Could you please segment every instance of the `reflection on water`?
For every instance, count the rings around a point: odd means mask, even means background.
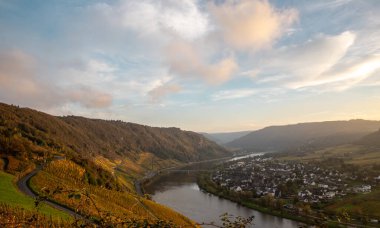
[[[170,207],[197,222],[214,222],[218,223],[220,215],[227,212],[236,216],[248,217],[254,215],[254,227],[266,227],[270,228],[279,227],[297,227],[297,222],[261,213],[239,205],[235,203],[201,191],[196,183],[196,174],[192,173],[181,173],[173,173],[160,177],[152,184],[150,186],[146,186],[145,190],[152,195],[153,199],[157,202]]]
[[[240,156],[235,157],[228,160],[229,161],[235,161],[246,158],[260,156],[264,155],[266,152],[260,152],[256,153],[251,153],[246,155]]]

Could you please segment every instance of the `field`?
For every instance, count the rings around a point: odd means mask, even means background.
[[[34,203],[34,199],[25,195],[18,191],[13,182],[15,178],[14,176],[0,171],[0,202],[11,206],[15,206],[26,209],[31,211],[35,209]],[[51,216],[58,219],[62,218],[63,219],[71,219],[70,215],[55,209],[47,205],[42,204],[39,210],[42,213],[47,216]]]
[[[355,196],[349,197],[336,202],[325,209],[336,213],[347,212],[355,217],[356,216],[362,217],[363,215],[370,219],[373,218],[380,219],[380,188],[378,188],[372,192],[365,194],[359,194]]]
[[[68,228],[73,227],[73,223],[68,220],[57,220],[35,211],[28,211],[22,208],[18,207],[12,207],[7,204],[0,203],[0,227],[53,227]]]

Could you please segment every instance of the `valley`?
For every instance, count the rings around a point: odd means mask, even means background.
[[[312,144],[319,140],[307,140],[312,142],[299,147],[297,143],[290,147],[286,147],[282,150],[268,152],[263,155],[229,162],[220,165],[214,170],[201,176],[199,182],[201,188],[211,193],[263,212],[312,224],[331,226],[368,226],[378,227],[380,219],[379,214],[380,202],[378,197],[380,184],[380,173],[379,164],[380,148],[378,144],[380,137],[376,129],[371,132],[355,138],[349,137],[334,146]],[[273,139],[272,150],[277,144],[284,145],[294,143],[293,135],[289,136],[281,135],[281,129]],[[332,132],[326,132],[327,136]],[[242,144],[243,150],[246,144]],[[253,143],[257,143],[254,138]]]
[[[289,228],[298,227],[299,223],[288,219],[281,218],[254,210],[238,204],[227,199],[222,198],[204,191],[198,186],[197,177],[201,173],[193,172],[172,172],[159,177],[145,187],[147,193],[152,194],[152,199],[159,203],[170,207],[199,223],[213,223],[221,226],[220,216],[225,213],[235,216],[241,216],[245,218],[252,216],[254,216],[254,222],[249,227],[261,227],[265,228],[278,227],[282,227]],[[211,163],[206,163],[202,165],[193,167],[196,171],[196,169],[206,170],[218,164],[213,162]],[[213,227],[211,226],[203,226],[206,227]]]
[[[3,171],[19,176],[18,188],[31,197],[23,196],[29,205],[20,202],[8,205],[7,196],[3,200],[3,209],[17,213],[18,208],[24,208],[32,213],[41,213],[40,217],[53,215],[52,223],[60,221],[64,224],[74,224],[106,226],[113,224],[158,224],[171,227],[193,227],[200,224],[219,223],[219,216],[225,212],[244,217],[255,216],[255,222],[262,227],[295,227],[301,224],[355,224],[368,223],[374,225],[378,219],[377,209],[378,179],[379,151],[374,139],[378,122],[359,120],[350,121],[313,123],[313,127],[321,126],[319,133],[307,136],[295,143],[295,136],[286,137],[278,126],[271,147],[254,146],[250,149],[244,145],[235,144],[233,148],[226,148],[195,133],[172,128],[155,128],[116,121],[97,120],[80,117],[56,117],[32,110],[2,104],[0,145]],[[331,144],[325,141],[332,133],[325,129],[337,129],[333,134],[342,140],[336,140]],[[211,205],[220,209],[211,213],[195,214],[191,211],[203,211]],[[297,124],[300,133],[311,130],[309,124]],[[272,150],[264,153],[247,153],[254,148]],[[371,204],[367,207],[361,204],[371,198]],[[244,132],[240,138],[253,137]],[[223,198],[207,195],[203,190]],[[1,179],[9,178],[5,172]],[[295,147],[283,147],[292,143]],[[239,157],[231,156],[246,153]],[[276,147],[284,150],[274,151]],[[207,199],[209,205],[202,202]],[[178,199],[184,198],[186,203]],[[234,142],[240,142],[238,137]]]
[[[365,228],[380,227],[380,0],[323,0],[315,1],[275,0],[61,0],[38,1],[22,0],[0,0],[0,228],[302,228]]]
[[[111,121],[92,120],[83,118],[71,117],[66,120],[28,109],[23,109],[13,106],[1,104],[0,129],[1,133],[0,142],[1,155],[4,171],[22,176],[19,187],[30,196],[38,195],[37,200],[24,196],[32,204],[26,207],[21,202],[14,205],[31,211],[35,211],[32,206],[34,202],[40,204],[39,199],[56,208],[60,209],[62,215],[61,219],[70,218],[69,214],[74,215],[84,224],[131,224],[154,223],[171,224],[175,226],[194,226],[194,222],[166,207],[158,204],[141,195],[137,195],[134,182],[155,169],[162,169],[208,158],[224,157],[229,154],[225,149],[193,132],[184,132],[174,128],[162,129]],[[138,134],[148,134],[143,136]]]

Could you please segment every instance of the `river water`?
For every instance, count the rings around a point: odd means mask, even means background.
[[[266,214],[244,207],[225,199],[213,195],[200,190],[196,182],[196,172],[189,172],[177,171],[156,178],[156,180],[151,184],[145,187],[145,191],[149,194],[151,194],[154,201],[167,206],[199,223],[205,222],[206,223],[215,222],[215,224],[220,224],[219,216],[227,212],[232,215],[245,217],[254,216],[254,223],[253,227],[274,228],[283,228],[298,227],[298,222]],[[206,169],[214,165],[205,163],[190,167],[192,169]],[[188,167],[182,169],[188,169]]]

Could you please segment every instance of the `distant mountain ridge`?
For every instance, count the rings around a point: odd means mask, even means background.
[[[92,158],[99,155],[112,160],[119,159],[124,157],[133,158],[142,153],[150,153],[159,158],[177,160],[181,162],[195,161],[213,158],[228,156],[229,152],[217,144],[194,132],[187,131],[183,131],[178,128],[164,128],[152,127],[119,121],[110,121],[73,116],[61,117],[54,116],[27,108],[21,108],[11,105],[0,103],[0,152],[8,151],[10,153],[41,153],[44,151],[53,151],[79,155],[83,157]]]
[[[248,134],[253,131],[240,131],[238,132],[230,132],[212,133],[200,133],[203,135],[207,138],[221,145],[228,143],[232,141]]]
[[[356,142],[365,136],[376,131],[380,128],[380,121],[356,120],[351,120],[347,121],[331,121],[321,122],[303,123],[281,126],[274,126],[268,127],[252,132],[225,145],[228,147],[233,148],[238,148],[246,150],[261,151],[273,151],[302,150],[307,150]]]
[[[376,147],[380,148],[380,128],[379,130],[364,137],[356,143],[359,144],[372,147]]]

